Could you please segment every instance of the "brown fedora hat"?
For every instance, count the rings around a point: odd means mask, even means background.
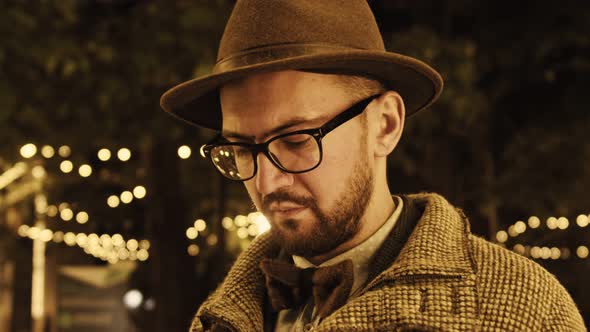
[[[286,70],[301,70],[325,72],[342,72],[367,76],[380,80],[389,88],[398,92],[405,101],[407,116],[427,107],[435,101],[442,91],[443,81],[440,75],[428,65],[416,59],[399,54],[385,51],[383,40],[372,12],[366,0],[238,0],[229,19],[220,43],[217,60],[211,74],[182,83],[167,91],[161,98],[161,105],[164,110],[190,123],[220,131],[222,123],[219,95],[219,87],[230,81],[257,73]]]

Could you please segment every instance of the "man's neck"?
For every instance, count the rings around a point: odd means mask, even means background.
[[[375,233],[388,219],[394,211],[396,206],[393,198],[387,189],[386,193],[375,193],[372,200],[370,201],[362,218],[361,218],[359,230],[356,235],[329,252],[309,258],[305,257],[313,264],[318,265],[351,249],[363,242]]]

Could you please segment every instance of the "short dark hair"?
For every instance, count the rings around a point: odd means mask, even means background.
[[[363,76],[351,75],[334,75],[335,83],[345,90],[348,94],[358,99],[364,98],[368,97],[372,95],[383,93],[387,90],[386,86],[381,82],[375,79]]]

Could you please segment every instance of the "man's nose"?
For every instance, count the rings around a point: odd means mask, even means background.
[[[293,185],[293,174],[285,172],[281,170],[271,162],[267,156],[261,153],[259,153],[257,157],[257,162],[258,170],[255,178],[257,191],[264,196],[273,192],[282,187]]]

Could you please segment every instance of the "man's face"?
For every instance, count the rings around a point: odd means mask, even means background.
[[[257,157],[258,169],[254,178],[244,182],[247,190],[257,209],[263,212],[272,226],[271,231],[288,253],[310,257],[328,252],[351,238],[358,232],[362,217],[373,192],[373,159],[367,143],[367,130],[365,120],[361,115],[332,130],[322,141],[323,155],[321,164],[315,169],[306,173],[294,174],[281,171],[262,154]],[[334,82],[334,78],[327,75],[293,71],[284,71],[256,75],[241,81],[224,86],[221,91],[221,101],[223,117],[223,135],[230,140],[254,143],[264,142],[278,134],[319,127],[347,108],[359,101],[353,98]]]

